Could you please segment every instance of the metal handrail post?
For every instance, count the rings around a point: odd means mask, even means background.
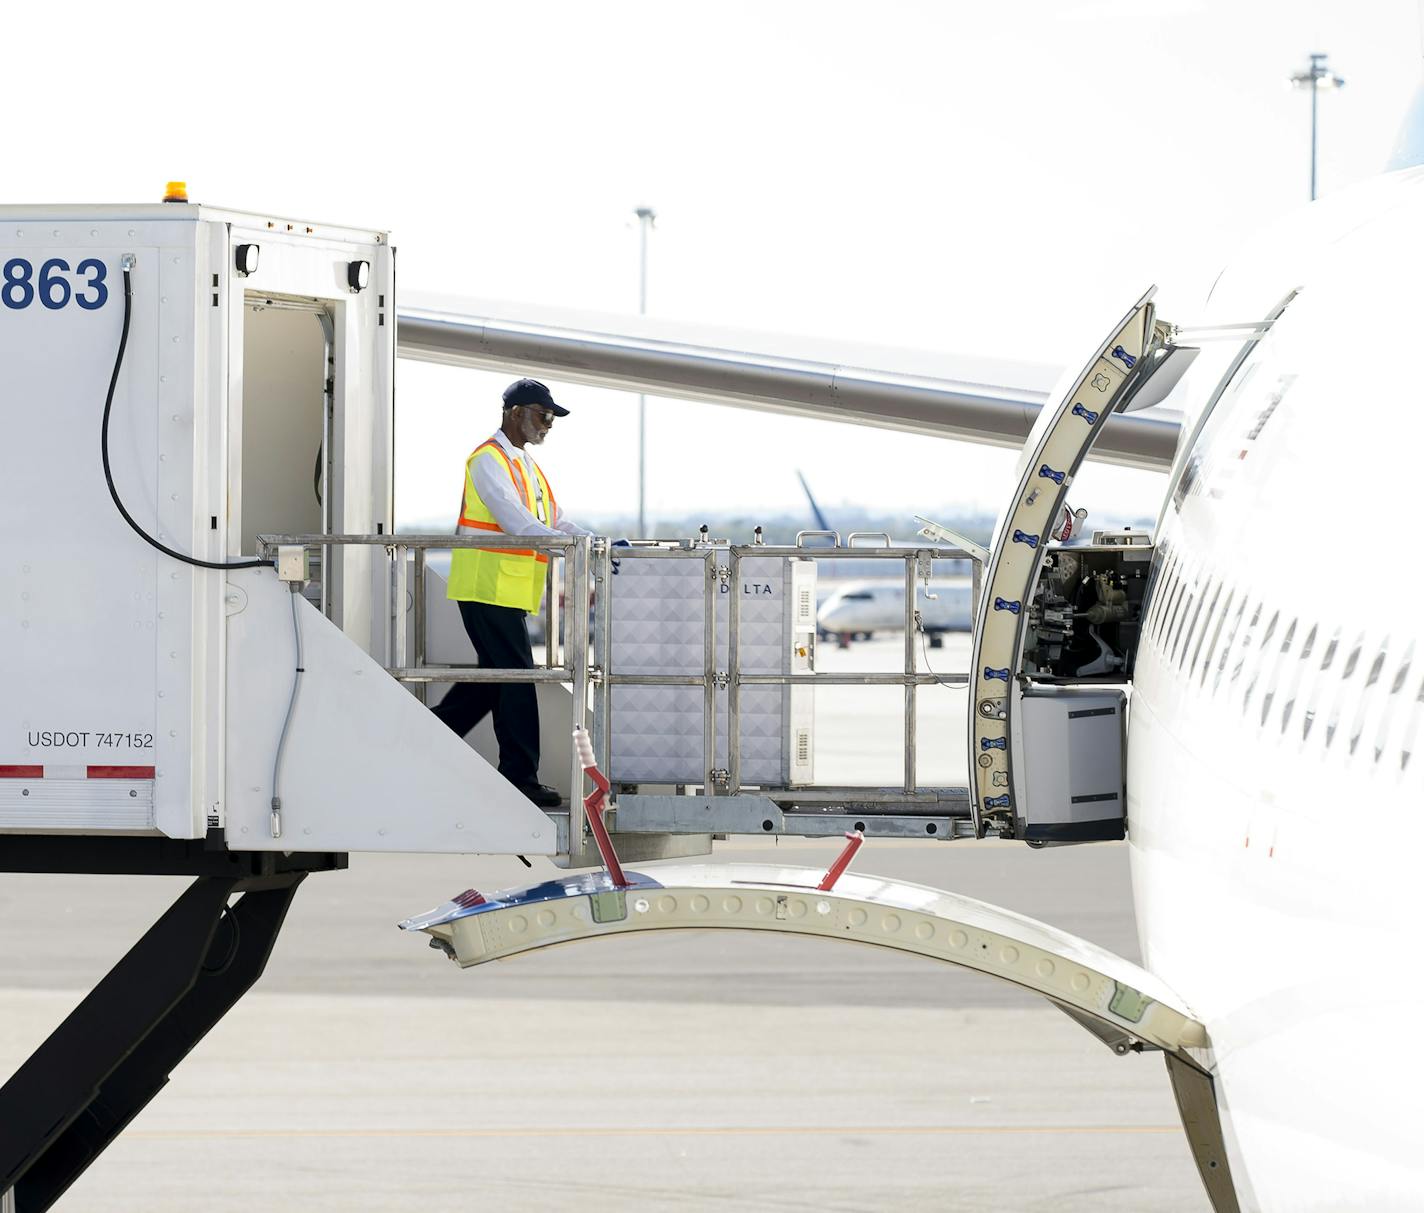
[[[610,545],[605,541],[599,545],[593,577],[594,587],[594,606],[597,630],[596,662],[604,677],[595,685],[594,700],[594,744],[601,768],[607,775],[611,770],[612,696],[610,678],[611,668],[612,558]]]
[[[728,723],[728,776],[727,793],[734,796],[741,790],[740,715],[740,631],[741,599],[740,554],[733,548],[729,553],[729,602]]]
[[[406,606],[409,582],[405,547],[394,542],[389,549],[392,554],[394,566],[394,600],[392,613],[393,627],[393,664],[398,667],[406,666],[409,654],[407,640],[407,610]]]
[[[416,668],[424,667],[426,660],[427,635],[426,560],[426,548],[416,548],[413,553],[414,563],[413,603],[414,619],[414,647],[413,658]],[[428,683],[416,684],[415,694],[422,703],[428,703]]]
[[[916,633],[916,579],[917,555],[905,557],[905,632],[904,671],[907,677],[904,693],[904,787],[907,794],[915,792],[917,778],[917,684],[910,680],[917,672],[915,647]]]
[[[333,517],[330,473],[333,461],[332,443],[334,423],[335,323],[332,313],[323,308],[317,317],[323,332],[324,347],[322,409],[321,466],[320,486],[321,496],[321,514],[320,527],[323,535],[331,533]],[[328,544],[318,548],[321,568],[320,609],[323,615],[330,618],[332,602],[330,593],[331,557],[332,551]]]
[[[569,661],[572,686],[572,722],[575,726],[586,727],[589,669],[589,638],[587,607],[582,611],[573,611],[566,626],[566,655]],[[570,739],[567,750],[571,764],[569,816],[569,856],[571,865],[578,863],[584,850],[585,815],[583,801],[583,769]],[[576,601],[588,602],[590,538],[583,536],[569,554],[574,564],[573,581]]]
[[[557,583],[554,574],[554,565],[557,554],[551,552],[546,566],[545,579],[545,654],[544,664],[546,668],[554,668],[558,644],[558,596],[555,591]]]
[[[559,655],[558,667],[571,672],[569,637],[567,633],[568,620],[572,620],[575,608],[574,560],[567,551],[561,554],[561,592],[563,596],[564,608],[562,615],[568,618],[561,623],[565,630],[562,639],[556,634],[554,638],[555,652]]]
[[[716,694],[716,616],[715,607],[719,577],[715,547],[709,547],[705,557],[704,598],[704,775],[704,796],[717,795],[715,778],[717,733],[716,726],[717,705]]]

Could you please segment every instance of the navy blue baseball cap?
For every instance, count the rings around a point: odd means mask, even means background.
[[[556,403],[547,385],[530,378],[522,378],[510,384],[503,393],[503,405],[506,409],[522,405],[530,405],[545,408],[555,416],[561,417],[569,415],[569,410]]]

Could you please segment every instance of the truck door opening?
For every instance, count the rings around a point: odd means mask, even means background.
[[[248,292],[243,310],[241,351],[242,381],[240,399],[234,401],[232,456],[238,462],[231,477],[231,533],[243,555],[256,553],[258,535],[329,533],[332,515],[331,434],[331,388],[334,324],[330,311],[316,300],[258,295]]]

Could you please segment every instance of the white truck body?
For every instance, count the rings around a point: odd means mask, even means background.
[[[304,598],[297,603],[307,665],[282,767],[284,829],[275,837],[271,822],[273,762],[295,668],[291,596],[272,569],[203,570],[153,549],[123,521],[104,482],[100,425],[124,321],[124,259],[133,258],[131,328],[112,403],[108,448],[116,490],[139,524],[166,546],[213,563],[255,556],[258,534],[391,533],[395,258],[386,234],[180,204],[125,206],[0,207],[0,392],[9,433],[0,460],[0,833],[136,833],[190,839],[220,834],[228,846],[248,850],[388,850],[553,853],[554,825],[383,670],[392,625],[380,593],[389,562],[382,547],[336,547],[323,573],[328,617]],[[259,246],[256,269],[243,275],[235,258],[243,245]],[[368,285],[354,289],[350,266],[368,263]]]

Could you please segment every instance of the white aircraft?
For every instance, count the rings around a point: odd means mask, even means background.
[[[1424,621],[1415,602],[1424,583],[1413,561],[1392,558],[1424,434],[1418,369],[1409,361],[1376,357],[1384,332],[1410,332],[1424,316],[1415,274],[1424,264],[1424,172],[1415,168],[1342,192],[1289,219],[1218,281],[1204,323],[1276,320],[1268,333],[1239,353],[1227,345],[1202,356],[1174,399],[1193,419],[1173,469],[1159,528],[1150,605],[1137,655],[1129,743],[1128,816],[1137,915],[1145,963],[1182,993],[1208,1026],[1244,1206],[1271,1210],[1424,1208],[1424,1163],[1418,1150],[1423,1070],[1417,1049],[1389,1046],[1393,1029],[1424,1011],[1424,981],[1408,962],[1412,932],[1424,919],[1424,892],[1402,839],[1424,809],[1424,764],[1411,761],[1424,719]],[[1368,524],[1311,510],[1316,485],[1367,508]],[[1363,588],[1330,570],[1331,552],[1367,574]]]
[[[1424,726],[1424,584],[1408,541],[1417,486],[1424,481],[1424,408],[1409,335],[1424,329],[1424,170],[1411,168],[1338,193],[1286,219],[1217,280],[1199,324],[1207,343],[1168,400],[1187,416],[1167,484],[1135,660],[1128,741],[1127,828],[1144,966],[1179,994],[1210,1035],[1199,1060],[1211,1071],[1231,1169],[1225,1186],[1202,1170],[1216,1208],[1268,1211],[1424,1209],[1424,1064],[1407,1033],[1424,1015],[1424,981],[1413,962],[1413,932],[1424,919],[1424,888],[1407,844],[1424,806],[1424,763],[1414,760]],[[883,420],[903,428],[1021,442],[1011,406],[987,421],[985,405],[967,422],[951,400],[936,417],[889,398]],[[1114,419],[1105,439],[1118,459],[1161,466],[1152,413]],[[753,405],[756,395],[680,382],[674,367],[653,391]],[[581,362],[544,341],[536,371],[607,384]],[[800,393],[796,410],[837,416],[835,394]],[[431,337],[410,326],[410,342],[431,357]],[[1364,510],[1317,509],[1325,494]],[[491,348],[493,324],[481,324],[481,340]],[[512,340],[520,356],[541,343]]]
[[[868,638],[878,632],[903,632],[905,628],[905,587],[902,580],[881,579],[856,581],[836,588],[818,608],[817,625],[821,634],[835,637],[844,648],[853,638]],[[920,627],[928,636],[932,646],[939,647],[944,632],[967,631],[972,627],[972,584],[968,578],[932,582],[928,590],[917,588],[916,605]]]

